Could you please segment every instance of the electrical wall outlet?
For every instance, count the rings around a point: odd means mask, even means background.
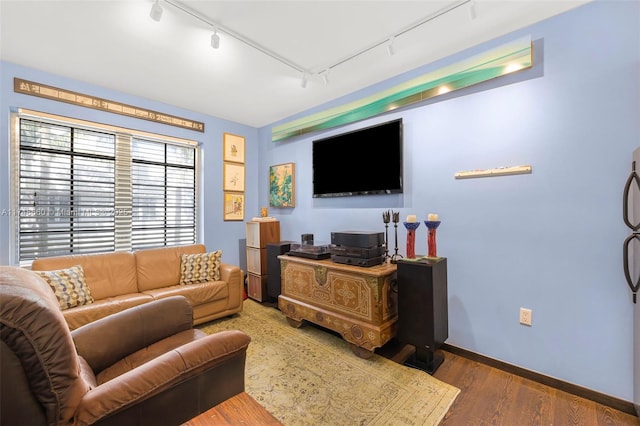
[[[531,326],[532,324],[532,310],[530,309],[524,308],[520,308],[520,324]]]

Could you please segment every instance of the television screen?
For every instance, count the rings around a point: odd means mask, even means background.
[[[312,157],[313,177],[313,198],[361,195],[403,193],[403,158],[402,147],[403,143],[402,118],[327,138],[313,141]]]

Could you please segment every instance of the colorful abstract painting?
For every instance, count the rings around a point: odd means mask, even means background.
[[[284,164],[270,166],[269,174],[270,196],[270,206],[275,207],[295,207],[295,167],[294,163],[286,163]]]

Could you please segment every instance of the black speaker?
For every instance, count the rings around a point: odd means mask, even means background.
[[[246,242],[246,238],[244,239],[240,239],[239,242],[238,246],[239,254],[239,262],[238,266],[242,269],[243,273],[246,273],[247,269],[247,257]]]
[[[447,284],[447,259],[441,257],[436,259],[428,258],[415,261],[400,259],[397,263],[398,303],[398,324],[397,337],[401,342],[414,345],[416,349],[415,354],[406,361],[407,365],[424,370],[431,374],[437,369],[444,359],[440,352],[436,352],[448,337],[448,307]]]
[[[280,262],[278,258],[279,255],[285,254],[290,251],[290,245],[295,242],[290,241],[282,241],[275,243],[268,243],[266,247],[267,253],[267,268],[268,272],[267,281],[267,292],[268,300],[271,302],[277,301],[278,297],[281,293],[281,271]]]

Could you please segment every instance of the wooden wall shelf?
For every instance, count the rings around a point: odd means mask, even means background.
[[[532,165],[521,165],[519,166],[501,167],[497,168],[480,170],[463,171],[455,173],[455,179],[464,179],[486,177],[493,177],[509,175],[526,174],[532,173]]]

